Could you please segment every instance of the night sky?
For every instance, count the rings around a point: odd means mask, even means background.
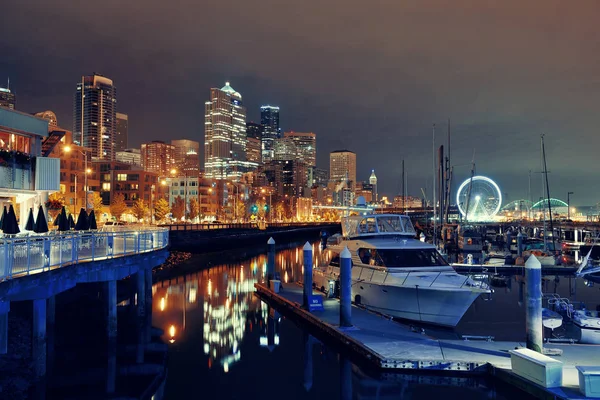
[[[420,195],[421,186],[431,195],[432,147],[432,123],[436,123],[439,144],[445,143],[447,117],[452,121],[452,162],[457,180],[469,177],[469,164],[475,152],[476,172],[496,180],[510,201],[527,197],[528,171],[540,171],[540,134],[545,132],[551,196],[566,199],[566,191],[573,191],[572,205],[592,205],[600,201],[598,171],[600,84],[600,30],[597,23],[600,7],[598,0],[558,1],[424,0],[406,1],[354,0],[280,1],[103,0],[99,2],[64,0],[4,0],[1,7],[0,60],[0,87],[10,75],[11,87],[17,94],[17,109],[28,112],[55,110],[61,126],[71,129],[73,93],[80,76],[97,72],[112,78],[118,90],[118,110],[130,115],[130,147],[153,139],[167,140],[185,137],[203,142],[203,114],[210,87],[221,87],[227,79],[242,94],[251,121],[258,119],[261,104],[280,105],[283,130],[314,131],[318,139],[318,165],[328,169],[328,151],[344,148],[357,152],[359,179],[367,179],[373,167],[377,172],[381,191],[391,194],[400,190],[401,159],[406,159],[409,194]],[[541,197],[541,175],[532,174],[532,198]]]

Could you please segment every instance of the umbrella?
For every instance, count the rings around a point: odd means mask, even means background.
[[[60,222],[61,216],[63,214],[59,213],[55,218],[53,222],[54,226],[58,227]]]
[[[89,228],[89,223],[88,216],[84,208],[81,208],[77,221],[75,225],[75,230],[88,230]]]
[[[49,231],[48,225],[46,219],[44,211],[42,206],[40,204],[39,208],[36,221],[34,228],[34,232],[39,233],[45,233]]]
[[[94,210],[92,209],[88,217],[89,225],[89,229],[93,229],[94,230],[98,229],[97,226]]]
[[[25,228],[25,230],[32,231],[34,230],[35,225],[33,213],[33,208],[30,208],[30,212],[28,216],[27,222]]]
[[[7,212],[6,206],[4,206],[4,207],[1,219],[0,220],[0,229],[2,229],[2,225],[5,220],[6,220]]]
[[[3,221],[3,232],[6,234],[18,234],[20,231],[17,220],[15,212],[12,204],[11,203],[8,213]]]
[[[75,227],[75,223],[73,218],[73,214],[69,214],[68,221],[69,227],[70,229],[74,229]]]
[[[57,218],[58,222],[58,231],[60,231],[64,232],[70,230],[68,217],[67,217],[65,208],[63,205],[61,212]]]

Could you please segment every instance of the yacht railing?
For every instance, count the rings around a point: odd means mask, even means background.
[[[168,228],[152,227],[136,227],[136,230],[116,230],[107,232],[95,231],[71,231],[57,234],[53,233],[40,235],[5,237],[0,237],[0,281],[41,272],[74,264],[109,259],[154,251],[166,248],[169,243],[169,232]]]
[[[489,289],[489,285],[488,285],[482,281],[478,281],[473,279],[467,275],[458,288],[462,288],[466,286],[482,289]],[[367,276],[363,276],[364,272],[367,268],[362,268],[361,272],[357,279],[357,282],[368,282],[373,280],[374,275],[377,270],[368,268],[371,271],[371,276],[367,278]],[[407,272],[393,272],[393,274],[398,275],[399,273],[406,274],[403,281],[402,280],[401,286],[404,286],[409,277],[413,276],[416,274],[423,274],[423,272],[413,271]],[[447,273],[446,271],[441,271],[437,273],[429,285],[417,285],[420,287],[432,287],[438,279],[441,276]],[[390,273],[391,272],[386,271],[384,279],[380,282],[384,285]],[[450,274],[450,276],[455,276],[455,274]]]

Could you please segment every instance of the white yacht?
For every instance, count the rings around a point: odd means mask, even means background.
[[[325,290],[334,288],[339,280],[340,266],[339,255],[346,245],[352,254],[352,297],[353,301],[375,311],[396,317],[433,324],[452,327],[456,326],[466,311],[481,293],[490,293],[489,287],[466,276],[460,275],[446,262],[434,246],[415,239],[415,231],[408,216],[385,214],[373,215],[342,217],[342,235],[336,243],[329,243],[329,266],[313,269],[313,282],[316,287]]]

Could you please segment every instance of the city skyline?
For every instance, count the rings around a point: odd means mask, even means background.
[[[346,24],[347,20],[361,21],[360,6],[352,2],[341,7],[334,1],[318,10],[308,3],[283,10],[270,4],[215,4],[196,6],[203,16],[202,23],[191,19],[188,7],[161,8],[151,0],[141,13],[132,5],[106,6],[96,22],[87,18],[89,6],[36,2],[26,14],[21,3],[6,4],[6,28],[14,34],[0,40],[6,50],[0,64],[0,77],[11,78],[11,90],[18,95],[17,109],[31,113],[47,109],[55,111],[59,121],[71,121],[73,84],[86,71],[99,71],[114,80],[119,87],[119,103],[134,122],[129,145],[135,147],[146,141],[185,137],[202,143],[202,117],[197,111],[205,99],[207,89],[230,78],[244,95],[249,120],[258,121],[261,104],[277,104],[284,113],[282,130],[313,131],[319,135],[318,166],[326,169],[328,152],[345,147],[358,153],[358,180],[367,180],[371,169],[376,169],[381,193],[400,192],[400,160],[405,159],[409,195],[419,195],[421,186],[431,194],[432,123],[436,124],[437,145],[445,144],[446,120],[451,117],[452,151],[455,183],[469,176],[474,152],[477,172],[496,180],[510,200],[527,196],[529,171],[540,171],[539,135],[545,132],[551,196],[562,198],[571,190],[573,204],[594,204],[600,200],[600,193],[593,185],[593,149],[600,145],[592,107],[599,102],[597,67],[600,57],[595,47],[599,37],[592,16],[598,12],[597,3],[583,2],[574,7],[553,1],[543,3],[482,5],[460,0],[451,5],[433,0],[416,4],[373,5],[372,12],[378,24]],[[100,22],[103,14],[117,21],[152,21],[161,12],[160,29],[130,31],[123,23],[105,36]],[[282,37],[271,44],[280,56],[269,64],[252,49],[267,33],[255,23],[266,19],[274,23],[267,37]],[[237,28],[221,37],[219,46],[201,38],[217,26],[219,19],[207,15],[228,15]],[[283,22],[289,13],[296,13],[307,23],[320,28],[301,36],[291,34]],[[70,33],[70,23],[82,27],[88,40],[84,44]],[[170,58],[169,65],[146,68],[147,60]],[[541,194],[541,176],[534,174],[531,191]],[[75,59],[77,63],[49,63],[51,57]],[[165,124],[172,126],[172,138],[160,130]],[[167,41],[159,36],[161,29],[173,32]],[[134,46],[122,44],[125,36]],[[475,31],[482,40],[472,40]],[[34,23],[36,31],[25,29]],[[192,52],[203,57],[188,57]],[[27,23],[18,15],[27,15]]]

